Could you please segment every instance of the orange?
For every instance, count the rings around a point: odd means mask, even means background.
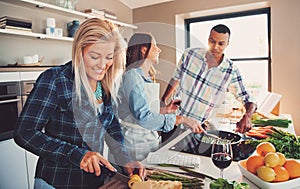
[[[274,180],[275,180],[276,175],[275,171],[271,168],[266,166],[261,166],[257,169],[257,173],[258,177],[265,181],[270,182]]]
[[[246,165],[247,170],[252,173],[255,174],[256,174],[256,172],[257,168],[264,165],[264,157],[259,155],[252,155],[254,156],[250,156],[247,160]]]
[[[264,162],[266,166],[274,168],[272,167],[274,167],[278,166],[280,163],[280,159],[278,155],[276,155],[278,154],[274,152],[270,152],[266,154],[264,158]]]
[[[265,156],[267,153],[272,152],[276,152],[276,150],[273,144],[269,142],[263,142],[259,144],[258,144],[256,148],[257,155],[258,154],[262,156]]]
[[[298,160],[292,159],[287,159],[284,165],[284,167],[289,173],[290,180],[291,179],[300,177],[300,162],[296,161]]]
[[[278,167],[274,167],[273,169],[275,172],[276,176],[274,180],[272,181],[275,182],[280,182],[289,180],[289,173],[285,168],[281,166],[276,166]]]

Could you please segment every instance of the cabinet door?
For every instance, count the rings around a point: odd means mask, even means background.
[[[2,141],[0,143],[0,149],[1,153],[0,158],[0,165],[1,169],[0,174],[0,188],[3,189],[28,189],[28,183],[27,172],[26,163],[25,150],[17,145],[12,138],[8,140]]]
[[[36,165],[38,160],[38,156],[35,155],[28,151],[26,151],[27,168],[28,174],[29,189],[33,189],[34,184],[34,180]]]

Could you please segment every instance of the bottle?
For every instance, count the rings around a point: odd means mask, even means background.
[[[75,33],[77,30],[79,26],[79,20],[74,20],[71,22],[67,23],[68,35],[70,37],[74,37]]]

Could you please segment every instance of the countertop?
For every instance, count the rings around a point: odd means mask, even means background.
[[[51,66],[0,66],[0,72],[15,72],[30,71],[43,71],[47,69],[53,67]]]
[[[234,161],[233,161],[229,167],[225,169],[224,170],[224,178],[232,181],[233,180],[240,182],[244,182],[248,183],[251,189],[259,189],[259,187],[257,186],[245,177],[244,177],[240,171],[238,166],[238,162]],[[216,167],[214,165],[210,157],[200,156],[200,160],[201,160],[199,168],[194,169],[198,172],[204,173],[211,176],[215,178],[219,177],[220,170]],[[187,130],[156,151],[155,153],[158,153],[170,151],[171,150],[168,149],[181,140],[186,136],[192,132],[189,130]],[[145,167],[154,167],[159,169],[163,169],[171,171],[181,172],[183,171],[176,167],[162,167],[157,165],[147,164],[146,160],[141,161]],[[289,128],[285,130],[291,133],[295,133],[295,132],[293,124],[290,124]],[[210,180],[206,178],[205,182],[204,189],[208,189],[209,187]],[[179,152],[177,152],[181,154],[179,155],[195,156],[195,155]],[[284,114],[283,116],[291,119],[291,116],[288,114]],[[228,130],[229,125],[224,129],[219,129],[222,130]],[[300,187],[296,188],[299,189]]]

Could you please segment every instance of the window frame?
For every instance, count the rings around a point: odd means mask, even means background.
[[[268,47],[268,55],[267,57],[263,57],[243,58],[232,58],[228,57],[234,62],[235,61],[241,61],[239,62],[245,61],[266,60],[268,61],[268,90],[271,91],[272,85],[271,81],[272,76],[271,69],[271,26],[271,14],[270,7],[266,8],[265,8],[235,12],[205,16],[192,18],[188,18],[184,20],[185,34],[185,48],[189,48],[190,46],[190,24],[197,22],[199,22],[215,20],[223,19],[241,17],[248,16],[252,16],[262,14],[267,14],[267,27],[268,43],[267,41]]]

